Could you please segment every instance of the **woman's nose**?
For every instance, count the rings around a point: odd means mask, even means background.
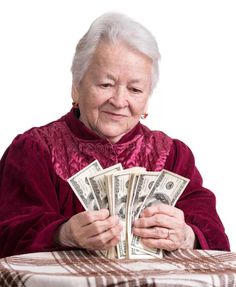
[[[128,104],[128,92],[126,88],[124,87],[120,87],[115,90],[113,95],[112,96],[109,100],[109,102],[113,105],[118,108],[122,108],[127,106]]]

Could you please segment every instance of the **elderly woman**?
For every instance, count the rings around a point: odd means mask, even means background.
[[[133,224],[133,233],[142,238],[142,243],[149,247],[170,250],[181,248],[193,248],[229,250],[229,243],[222,224],[216,210],[215,196],[212,192],[202,186],[202,178],[195,165],[193,153],[183,142],[171,138],[159,131],[152,131],[140,123],[140,118],[146,118],[148,107],[148,100],[157,82],[159,53],[156,41],[147,29],[124,15],[109,13],[98,18],[77,45],[72,67],[73,82],[72,87],[73,109],[60,119],[41,127],[31,129],[23,134],[16,137],[1,159],[0,170],[0,257],[22,253],[72,248],[83,248],[93,250],[105,250],[118,244],[122,227],[117,216],[110,216],[108,210],[85,211],[66,180],[97,158],[104,168],[120,162],[124,168],[140,166],[149,171],[159,171],[164,168],[191,180],[175,207],[162,204],[154,205],[145,209],[139,218]]]

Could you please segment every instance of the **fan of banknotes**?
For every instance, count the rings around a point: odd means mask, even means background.
[[[140,258],[163,257],[162,250],[149,248],[142,244],[140,237],[132,235],[132,223],[140,214],[143,209],[154,204],[163,203],[174,206],[180,196],[189,182],[189,179],[164,169],[159,172],[153,172],[147,171],[142,167],[135,167],[124,169],[120,163],[105,169],[102,168],[99,162],[96,160],[68,179],[68,182],[85,209],[90,211],[105,208],[109,209],[111,215],[118,215],[123,228],[120,241],[116,247],[106,251],[102,251],[102,255],[112,259],[116,258],[120,259],[125,258],[131,259]]]

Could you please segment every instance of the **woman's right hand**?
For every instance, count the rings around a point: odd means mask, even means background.
[[[85,211],[77,214],[73,216],[66,222],[61,225],[60,226],[56,235],[56,240],[58,244],[62,246],[82,248],[92,250],[106,250],[114,246],[119,242],[120,238],[120,234],[122,227],[117,216],[110,216],[108,209],[103,209],[96,211]]]

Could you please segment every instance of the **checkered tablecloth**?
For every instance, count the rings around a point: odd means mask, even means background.
[[[96,253],[78,250],[73,250],[69,251],[47,252],[20,255],[0,259],[0,286],[6,286],[49,287],[54,286],[59,287],[64,286],[68,287],[73,286],[131,286],[192,286],[218,286],[222,287],[227,286],[231,287],[236,286],[236,253],[231,252],[192,250],[180,250],[166,253],[163,259],[115,260],[110,260],[96,255]]]

